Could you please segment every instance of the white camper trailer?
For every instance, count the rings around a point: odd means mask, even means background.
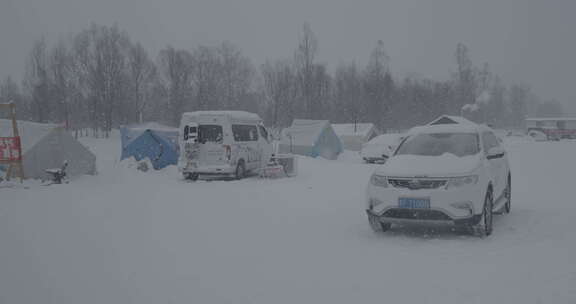
[[[248,172],[258,172],[268,164],[272,155],[272,146],[271,139],[259,116],[252,113],[240,111],[198,111],[183,114],[179,131],[180,154],[178,164],[179,169],[186,179],[196,180],[199,175],[217,175],[232,176],[238,179],[245,177]]]

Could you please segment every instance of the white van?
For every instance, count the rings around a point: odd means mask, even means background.
[[[179,135],[180,155],[178,165],[180,171],[186,179],[195,180],[201,175],[216,175],[231,176],[237,179],[245,177],[248,172],[256,172],[267,165],[272,155],[272,145],[270,137],[260,118],[257,114],[241,111],[196,111],[182,114]]]

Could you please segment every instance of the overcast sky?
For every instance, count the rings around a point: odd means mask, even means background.
[[[44,35],[50,43],[87,27],[92,22],[109,25],[116,23],[156,55],[159,49],[169,44],[181,48],[191,48],[201,44],[216,44],[226,39],[238,45],[257,65],[268,59],[286,58],[292,56],[302,24],[308,20],[319,41],[319,59],[333,67],[340,62],[353,60],[364,65],[369,53],[379,39],[383,40],[391,61],[391,69],[398,75],[417,75],[439,79],[447,79],[454,68],[454,50],[458,42],[463,42],[470,48],[473,61],[478,65],[486,62],[509,83],[518,82],[530,84],[542,98],[554,98],[575,109],[576,97],[575,87],[576,57],[576,1],[572,0],[309,0],[46,0],[0,0],[0,78],[12,75],[19,79],[23,75],[24,62],[34,40]]]

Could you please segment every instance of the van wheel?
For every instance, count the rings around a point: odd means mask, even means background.
[[[245,165],[243,160],[240,160],[237,165],[235,172],[235,179],[240,180],[245,177],[246,173]]]
[[[199,174],[197,173],[186,173],[185,175],[185,179],[188,180],[193,181],[197,181],[199,176]]]

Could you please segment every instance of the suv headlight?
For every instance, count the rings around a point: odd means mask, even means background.
[[[449,179],[447,184],[446,189],[455,188],[469,185],[473,185],[477,183],[478,181],[478,175],[472,175],[470,176],[458,177]]]
[[[373,174],[370,179],[370,183],[375,186],[384,187],[388,187],[387,177],[379,175]]]

